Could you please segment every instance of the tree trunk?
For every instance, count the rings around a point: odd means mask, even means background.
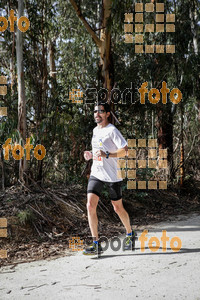
[[[195,55],[197,56],[199,52],[198,41],[198,32],[199,28],[198,23],[199,20],[197,11],[198,9],[197,5],[197,1],[193,0],[191,1],[190,12],[191,26],[191,30],[193,37],[193,47]],[[199,72],[196,77],[196,88],[197,94],[196,92],[198,111],[198,119],[200,123],[200,97],[199,93],[200,85],[200,77]]]
[[[0,157],[2,172],[2,189],[4,192],[5,186],[5,175],[4,160],[3,149],[0,149]]]
[[[41,94],[40,103],[38,107],[37,131],[38,139],[41,139],[40,140],[42,144],[44,139],[45,141],[46,135],[46,128],[43,133],[43,137],[39,137],[38,132],[38,130],[42,121],[47,113],[47,77],[48,73],[47,68],[47,49],[46,45],[44,25],[46,20],[46,2],[43,0],[42,3],[42,21],[41,25],[42,45],[42,56],[41,73],[42,81],[41,90]],[[43,175],[43,160],[39,160],[37,164],[37,182],[42,185]]]
[[[172,105],[168,100],[167,104],[164,105],[161,101],[156,104],[157,123],[156,121],[156,123],[158,140],[158,148],[161,149],[167,149],[168,173],[170,178],[174,177],[173,176],[173,120]],[[153,70],[154,76],[154,80],[152,80],[152,86],[157,88],[160,91],[162,87],[162,83],[160,81],[162,66],[160,67],[156,59],[156,63]],[[167,81],[164,77],[162,81]]]
[[[193,46],[194,52],[197,56],[198,52],[198,17],[197,8],[197,4],[195,0],[193,0],[191,1],[190,10],[191,27],[191,31],[193,36]]]
[[[24,146],[26,139],[26,110],[25,89],[24,77],[23,62],[23,38],[22,36],[23,34],[18,28],[17,33],[16,49],[17,57],[17,64],[18,84],[18,129],[20,133],[22,140],[22,146]],[[23,174],[26,169],[26,162],[25,158],[20,159],[19,168],[19,177],[20,181],[24,181],[23,176]],[[24,15],[23,14],[24,7],[23,0],[18,0],[18,18],[19,18]]]
[[[111,54],[111,32],[109,27],[108,24],[111,17],[111,9],[112,1],[110,0],[104,0],[102,1],[103,5],[103,13],[100,37],[101,43],[99,49],[100,59],[100,63],[101,73],[103,81],[103,86],[108,90],[108,94],[110,94],[114,84],[113,79],[113,66]]]
[[[95,32],[91,27],[82,14],[80,7],[77,5],[76,1],[72,0],[70,0],[70,2],[75,10],[77,15],[84,25],[87,31],[88,31],[92,38],[98,48],[100,57],[100,61],[99,68],[100,66],[101,79],[103,83],[103,87],[108,90],[108,101],[110,104],[110,93],[114,85],[114,70],[112,57],[111,52],[111,29],[109,23],[111,16],[111,12],[112,0],[102,0],[102,14],[101,27],[100,38],[97,36]],[[111,103],[111,109],[113,109],[113,105],[115,104]],[[113,117],[112,121],[114,124],[114,119]]]
[[[11,84],[11,95],[14,96],[14,91],[13,87],[15,82],[15,75],[14,60],[14,56],[15,40],[15,33],[14,31],[13,36],[12,52],[12,57],[10,59],[10,68]]]
[[[182,187],[184,183],[184,174],[185,176],[184,167],[184,137],[183,126],[184,118],[183,120],[184,110],[182,102],[181,105],[181,142],[180,155],[181,153],[180,158],[180,186]]]
[[[56,80],[56,72],[55,57],[55,46],[54,42],[50,41],[49,44],[49,57],[50,73],[50,77],[51,77]]]
[[[173,177],[173,173],[172,175],[173,169],[173,115],[169,107],[164,113],[164,109],[163,105],[162,107],[160,106],[164,104],[158,104],[158,114],[157,112],[158,118],[157,126],[158,134],[158,148],[161,149],[167,149],[167,158],[169,166],[170,173],[170,177]]]

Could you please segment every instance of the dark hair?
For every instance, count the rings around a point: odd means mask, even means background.
[[[110,106],[107,102],[103,101],[97,101],[95,104],[95,106],[103,106],[106,112],[110,112],[111,108],[110,110]]]

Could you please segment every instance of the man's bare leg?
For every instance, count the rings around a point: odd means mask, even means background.
[[[115,201],[111,201],[115,211],[118,215],[121,221],[126,229],[127,234],[128,233],[131,233],[132,229],[131,230],[130,219],[128,213],[126,211],[123,206],[122,199]]]
[[[98,240],[98,222],[97,213],[96,211],[99,199],[99,198],[96,194],[90,193],[88,193],[87,196],[87,206],[88,220],[91,233],[93,238],[95,238],[95,240]]]

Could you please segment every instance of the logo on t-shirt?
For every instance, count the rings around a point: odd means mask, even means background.
[[[103,150],[103,146],[102,139],[95,140],[94,138],[93,143],[94,147],[93,158],[95,165],[99,166],[103,166],[103,158],[95,155],[96,151],[101,150]]]

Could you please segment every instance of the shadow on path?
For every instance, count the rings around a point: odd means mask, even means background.
[[[135,254],[137,253],[130,254],[108,255],[99,255],[99,257],[96,257],[96,256],[90,259],[96,260],[97,259],[102,259],[118,257],[136,256],[151,255],[174,255],[181,254],[196,253],[200,252],[200,248],[195,249],[183,248],[180,251],[176,252],[164,252],[154,253],[156,252],[148,253],[141,253]],[[171,248],[167,248],[167,250],[171,251]],[[148,246],[147,248],[146,246],[145,250],[147,249],[149,250]],[[136,250],[140,250],[140,248],[136,248]],[[159,248],[157,249],[161,249],[163,248]],[[153,248],[156,249],[156,247]]]

